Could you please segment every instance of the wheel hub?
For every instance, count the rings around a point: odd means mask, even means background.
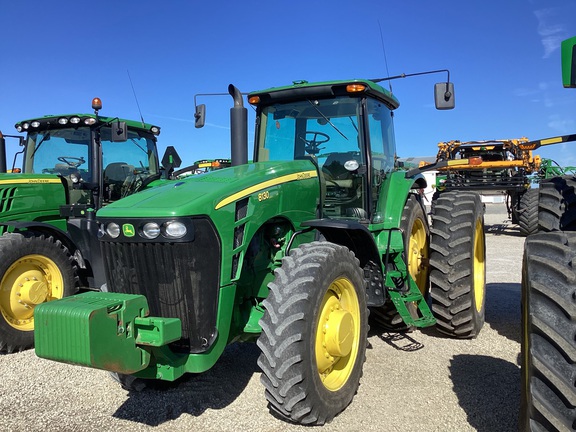
[[[315,344],[317,370],[325,387],[332,391],[336,391],[346,383],[356,361],[359,341],[360,327],[360,313],[354,285],[346,278],[339,278],[333,282],[324,297],[319,313],[319,318]]]
[[[6,271],[0,282],[0,313],[7,323],[18,330],[27,331],[34,330],[34,308],[41,303],[63,297],[63,290],[64,282],[61,272],[53,260],[43,255],[34,254],[25,256],[12,264]]]
[[[350,353],[354,339],[354,321],[351,313],[350,312],[339,309],[330,313],[326,327],[326,334],[325,338],[327,351],[331,356],[340,357],[346,356]]]
[[[35,306],[46,301],[49,291],[47,283],[44,281],[38,280],[35,276],[31,278],[25,277],[23,283],[20,282],[21,288],[18,294],[21,298],[22,302],[31,306]]]

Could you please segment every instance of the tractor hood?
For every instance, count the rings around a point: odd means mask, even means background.
[[[178,180],[171,181],[167,184],[150,189],[122,199],[105,207],[98,211],[97,218],[171,217],[179,217],[209,214],[216,210],[225,209],[230,205],[241,199],[246,198],[282,184],[310,179],[319,176],[313,163],[307,160],[278,162],[280,161],[252,163],[218,170]]]
[[[40,174],[10,174],[0,174],[0,203],[2,210],[0,217],[0,221],[31,221],[35,220],[50,223],[60,219],[59,214],[60,206],[67,204],[67,197],[66,188],[62,179],[54,175]],[[58,227],[65,228],[64,224]]]

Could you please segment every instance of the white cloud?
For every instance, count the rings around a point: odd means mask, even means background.
[[[568,116],[566,117],[557,114],[555,115],[551,115],[547,124],[551,129],[561,134],[565,134],[572,133],[575,128],[575,123],[574,119]],[[572,151],[575,149],[572,147]]]
[[[539,95],[540,93],[541,92],[537,89],[527,88],[518,88],[514,90],[513,91],[514,95],[518,97],[525,97]]]
[[[538,33],[541,38],[541,42],[544,48],[544,58],[548,58],[553,53],[560,48],[561,41],[569,37],[566,27],[566,18],[569,13],[567,13],[566,8],[555,7],[536,10],[533,12],[538,21]]]

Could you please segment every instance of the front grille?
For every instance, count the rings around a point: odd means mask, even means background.
[[[0,212],[7,212],[11,210],[15,195],[16,195],[17,187],[7,187],[3,188],[0,188]]]
[[[102,247],[105,265],[108,290],[114,292],[144,295],[148,301],[151,316],[179,318],[182,322],[182,339],[170,345],[176,351],[195,353],[205,351],[216,338],[216,322],[218,301],[221,249],[220,242],[215,228],[207,218],[193,219],[195,236],[193,241],[180,243],[129,242],[116,242],[102,241]]]

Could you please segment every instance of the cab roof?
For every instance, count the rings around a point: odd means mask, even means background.
[[[249,102],[254,97],[259,97],[259,102],[256,104],[267,105],[282,102],[314,98],[328,98],[345,95],[352,96],[367,95],[376,99],[384,103],[391,109],[396,109],[399,105],[399,100],[387,90],[373,81],[365,79],[353,79],[351,80],[346,80],[319,82],[295,81],[291,86],[275,87],[249,93],[248,98]],[[363,90],[350,91],[348,86],[355,86],[356,89],[360,88],[364,85]]]
[[[48,115],[20,121],[15,124],[16,129],[20,131],[30,131],[49,128],[51,129],[90,125],[86,120],[91,119],[95,123],[97,115],[93,114],[63,114],[61,115]],[[160,134],[160,127],[150,124],[137,121],[113,117],[99,116],[98,117],[99,124],[111,123],[116,121],[125,122],[128,127],[131,128],[150,132],[156,135]],[[70,121],[74,118],[78,118],[79,120],[76,124]],[[37,126],[32,126],[33,122],[37,122]],[[27,128],[22,127],[26,124],[28,124]]]

